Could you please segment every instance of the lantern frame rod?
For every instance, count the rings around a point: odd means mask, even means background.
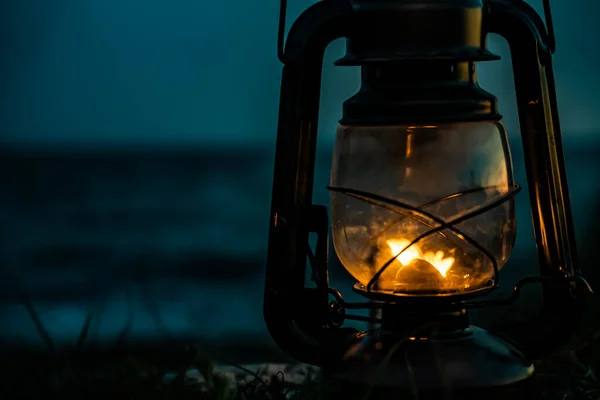
[[[581,274],[577,261],[576,246],[564,160],[560,125],[558,115],[551,54],[552,42],[541,18],[532,7],[522,1],[490,0],[491,11],[487,20],[486,31],[502,36],[510,46],[524,153],[526,172],[541,274],[549,276],[572,276]],[[562,308],[573,299],[561,291],[556,292],[550,288],[544,288],[544,302],[547,309]]]
[[[327,329],[323,327],[327,316],[328,296],[327,287],[305,288],[306,264],[308,255],[309,221],[319,218],[312,203],[313,182],[323,57],[327,46],[335,39],[346,36],[354,14],[350,3],[346,0],[329,0],[316,2],[298,17],[285,35],[285,13],[280,14],[278,53],[282,57],[283,66],[271,204],[269,238],[263,308],[263,314],[268,331],[279,347],[295,359],[309,364],[322,366],[339,358],[339,345],[358,332],[352,328]],[[326,251],[317,256],[315,251],[316,258],[326,263]],[[321,282],[326,282],[326,271],[319,277]],[[282,11],[288,3],[282,0]],[[322,239],[329,239],[326,230]]]

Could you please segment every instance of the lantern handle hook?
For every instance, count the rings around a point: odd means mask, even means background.
[[[280,0],[279,17],[278,29],[277,52],[277,56],[281,63],[285,64],[284,44],[285,40],[286,17],[287,15],[287,0]]]
[[[556,50],[556,42],[552,14],[550,4],[550,0],[542,0],[543,5],[544,15],[547,29],[548,39],[547,47],[550,54],[554,54]],[[282,0],[282,2],[285,1],[287,0]]]

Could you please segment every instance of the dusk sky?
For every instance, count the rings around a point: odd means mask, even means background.
[[[1,48],[0,135],[2,142],[16,144],[126,145],[178,143],[206,145],[270,145],[275,141],[281,66],[276,57],[278,0],[258,1],[237,0],[219,1],[195,0],[10,0],[0,4],[0,31],[4,42]],[[552,0],[558,47],[555,59],[555,69],[563,129],[567,138],[591,139],[600,131],[600,83],[598,41],[600,37],[600,2],[593,0]],[[339,41],[329,47],[325,67],[320,132],[323,141],[331,142],[341,111],[341,102],[354,93],[358,85],[358,70],[335,68],[330,64],[344,52],[343,42]],[[517,128],[513,86],[506,43],[492,36],[489,47],[503,56],[502,61],[481,66],[480,73],[481,85],[498,96],[510,132],[514,135]],[[291,0],[287,25],[313,1]],[[531,3],[541,12],[541,0]]]

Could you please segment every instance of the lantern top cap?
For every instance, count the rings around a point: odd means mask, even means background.
[[[354,16],[347,35],[347,53],[343,58],[337,61],[335,65],[361,65],[366,63],[407,60],[413,59],[430,60],[479,61],[496,60],[500,58],[487,50],[483,25],[483,4],[481,0],[352,0]]]
[[[372,7],[377,7],[383,5],[387,7],[390,5],[394,5],[398,7],[410,7],[417,8],[442,6],[443,7],[482,7],[483,4],[483,0],[350,0],[354,7],[363,7],[367,8]]]

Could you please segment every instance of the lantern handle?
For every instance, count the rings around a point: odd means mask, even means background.
[[[278,29],[277,52],[278,58],[281,63],[285,65],[285,55],[284,51],[285,37],[286,19],[287,13],[287,0],[280,0],[279,16]]]
[[[556,42],[552,14],[550,4],[550,0],[542,0],[545,20],[547,28],[548,34],[548,51],[552,54],[554,54],[556,50]],[[281,1],[287,1],[283,0]]]
[[[521,0],[488,0],[489,10],[484,28],[486,32],[498,34],[506,39],[511,51],[519,117],[534,228],[541,276],[567,279],[582,274],[577,264],[575,239],[563,152],[551,56],[553,49],[552,35],[548,33],[541,18],[532,7]],[[545,285],[543,287],[543,300],[542,311],[531,342],[536,348],[533,353],[549,351],[571,335],[572,326],[578,319],[583,295],[572,286]],[[547,330],[540,334],[543,325]],[[549,29],[553,25],[549,18]]]
[[[323,366],[339,360],[345,348],[344,343],[354,337],[358,331],[351,328],[326,328],[329,313],[329,296],[325,270],[328,220],[326,209],[312,204],[312,196],[323,57],[327,46],[335,39],[346,36],[353,13],[350,2],[346,0],[329,0],[317,2],[303,12],[292,25],[284,45],[285,17],[286,0],[283,0],[279,23],[278,54],[284,65],[282,75],[273,185],[263,314],[269,333],[279,347],[295,359],[310,364]],[[307,258],[311,257],[308,246],[309,232],[317,232],[319,243],[316,251],[318,270],[316,274],[319,284],[316,288],[305,288]]]

